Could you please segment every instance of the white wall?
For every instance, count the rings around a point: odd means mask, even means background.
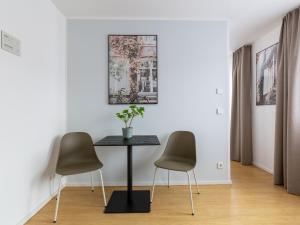
[[[253,103],[252,112],[252,120],[253,128],[252,132],[253,138],[253,164],[260,168],[265,170],[268,172],[273,173],[274,159],[275,125],[275,105],[270,105],[256,106],[256,53],[278,42],[279,42],[279,38],[281,25],[279,23],[273,30],[268,32],[263,36],[259,39],[253,43],[252,54],[252,68],[253,72],[252,81],[252,105]]]
[[[7,225],[23,224],[29,217],[47,201],[53,193],[54,183],[50,181],[50,177],[53,173],[54,161],[54,152],[56,148],[57,137],[65,131],[65,87],[66,83],[65,68],[65,19],[58,11],[49,0],[7,0],[1,1],[0,14],[0,29],[12,34],[21,40],[21,57],[13,55],[0,49],[0,147],[1,154],[0,161],[0,175],[1,179],[0,190],[0,223]]]
[[[129,21],[107,20],[68,20],[67,33],[68,68],[67,127],[68,131],[85,131],[91,134],[94,140],[98,140],[107,135],[120,135],[122,123],[115,118],[114,114],[127,106],[108,105],[107,40],[107,34],[158,34],[158,57],[159,101],[158,105],[145,105],[146,110],[144,119],[137,119],[134,124],[134,134],[157,134],[163,146],[155,147],[134,147],[133,158],[133,180],[135,185],[142,184],[147,185],[151,184],[154,170],[153,162],[159,157],[164,148],[168,135],[175,130],[191,130],[196,134],[198,160],[196,171],[201,183],[230,183],[230,178],[228,160],[228,86],[229,79],[227,59],[228,53],[227,23],[222,21],[209,22],[205,21]],[[100,159],[104,162],[103,174],[106,185],[126,185],[126,153],[125,148],[117,147],[97,147]],[[89,176],[73,176],[68,179],[69,185],[89,185]],[[179,173],[171,173],[171,182],[178,184],[186,184],[187,180],[186,175]],[[162,171],[158,173],[158,182],[166,184],[166,172]],[[226,167],[222,170],[216,170],[217,161],[223,161]],[[220,116],[216,115],[216,108],[219,106],[224,108],[224,114]],[[216,95],[216,88],[224,88],[224,95]]]

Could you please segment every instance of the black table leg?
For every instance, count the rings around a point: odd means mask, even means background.
[[[128,145],[127,148],[127,191],[114,191],[112,195],[104,212],[107,213],[145,213],[150,212],[150,191],[146,190],[137,190],[133,191],[132,188],[132,145]]]
[[[128,145],[127,148],[127,189],[128,201],[131,202],[132,200],[132,145]]]

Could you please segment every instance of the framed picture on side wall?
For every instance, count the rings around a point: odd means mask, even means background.
[[[276,92],[277,70],[277,61],[278,47],[278,43],[277,43],[257,53],[256,54],[256,105],[276,105]]]
[[[158,82],[157,63],[158,65],[157,56],[157,35],[108,35],[108,74],[109,78],[108,97],[109,104],[158,104]]]

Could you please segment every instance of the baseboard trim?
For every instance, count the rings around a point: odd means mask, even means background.
[[[27,222],[36,214],[53,198],[56,196],[56,193],[54,193],[52,194],[45,199],[32,210],[18,223],[16,224],[19,225],[23,225]],[[62,190],[67,186],[65,185],[63,185]]]
[[[44,200],[39,204],[24,217],[18,224],[19,225],[23,225],[27,222],[39,211],[55,196],[50,196]]]
[[[228,185],[232,184],[232,180],[205,180],[203,181],[199,181],[198,184],[201,185]],[[67,182],[66,185],[68,187],[85,187],[90,186],[90,182]],[[104,185],[109,187],[112,186],[125,186],[127,185],[126,182],[104,182]],[[152,186],[152,182],[146,181],[144,181],[139,182],[134,182],[134,186]],[[170,181],[170,185],[187,185],[187,181]],[[168,184],[164,181],[158,181],[154,183],[157,185],[166,185]],[[94,186],[98,186],[100,185],[96,185]]]
[[[273,175],[274,174],[273,170],[266,167],[256,162],[253,162],[253,165],[258,168],[265,171],[266,172],[267,172]]]
[[[56,193],[52,193],[49,197],[45,199],[26,215],[17,225],[22,225],[29,221],[32,217],[46,205],[50,200],[56,196]],[[203,181],[199,181],[198,184],[201,185],[228,185],[232,184],[232,180],[205,180]],[[90,182],[68,182],[64,184],[63,185],[62,190],[66,187],[86,187],[90,186]],[[128,185],[124,182],[107,182],[103,185],[108,186],[125,186]],[[152,183],[144,181],[145,182],[135,182],[134,185],[137,186],[150,186],[153,184]],[[172,182],[171,180],[170,185],[187,185],[187,182],[183,181],[176,181]],[[167,185],[166,182],[161,181],[157,181],[155,185],[161,185],[159,186]],[[94,186],[98,186],[100,185],[96,185]]]

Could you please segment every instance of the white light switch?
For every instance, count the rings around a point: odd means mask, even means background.
[[[216,94],[221,95],[223,95],[224,92],[223,89],[219,88],[216,89]]]
[[[219,115],[223,115],[223,108],[218,107],[216,110],[216,114]]]

